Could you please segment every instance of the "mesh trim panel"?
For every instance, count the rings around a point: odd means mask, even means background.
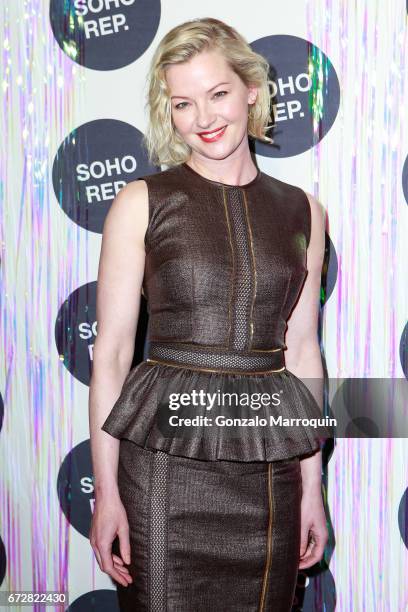
[[[268,351],[256,353],[237,353],[231,352],[226,349],[198,346],[166,343],[150,342],[148,358],[152,360],[156,359],[185,366],[208,368],[212,368],[216,370],[249,372],[258,371],[263,371],[278,370],[284,368],[284,359],[283,350],[279,348]]]
[[[168,453],[158,451],[154,454],[153,463],[153,470],[151,488],[150,529],[149,546],[149,612],[166,612],[167,606],[167,499]]]

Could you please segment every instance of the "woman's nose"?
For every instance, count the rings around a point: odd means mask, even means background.
[[[196,119],[198,127],[203,130],[210,128],[214,123],[215,118],[213,113],[211,111],[206,105],[202,105],[197,107],[197,117]]]

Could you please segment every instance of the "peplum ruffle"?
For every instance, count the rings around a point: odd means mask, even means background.
[[[248,376],[244,374],[199,371],[186,368],[143,361],[128,372],[119,396],[101,429],[118,439],[125,438],[144,448],[160,450],[170,454],[209,461],[221,460],[246,462],[255,461],[276,461],[312,453],[321,447],[321,441],[333,436],[333,430],[325,424],[321,411],[308,387],[289,370]],[[260,405],[257,409],[247,406],[217,407],[207,410],[205,406],[190,406],[171,411],[166,401],[170,393],[190,393],[194,390],[212,394],[237,393],[258,398],[263,394],[280,399],[279,405]],[[169,416],[197,418],[194,427],[169,426]],[[215,424],[215,416],[229,418],[239,418],[244,426],[234,426]],[[285,419],[321,419],[314,422],[317,426],[299,423],[295,425],[287,424]],[[267,425],[253,425],[247,420],[256,421],[256,417],[266,420]],[[270,425],[272,418],[278,423],[280,416],[283,420],[274,426]],[[213,425],[205,424],[204,417],[213,421]]]

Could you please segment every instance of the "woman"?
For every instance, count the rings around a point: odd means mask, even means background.
[[[290,611],[298,572],[322,559],[327,533],[321,493],[321,454],[319,441],[308,427],[212,427],[199,420],[194,429],[169,427],[170,393],[246,391],[247,397],[261,392],[278,401],[258,413],[262,416],[320,417],[320,410],[300,378],[322,379],[322,367],[317,331],[320,279],[324,248],[324,213],[315,199],[298,188],[268,176],[256,168],[250,154],[248,136],[272,142],[266,135],[270,113],[268,64],[235,30],[214,18],[189,21],[171,30],[161,41],[152,60],[149,93],[150,120],[146,140],[152,162],[169,165],[169,169],[127,184],[114,200],[104,225],[97,291],[98,336],[95,343],[90,398],[90,430],[95,483],[95,504],[90,541],[101,569],[116,580],[121,610],[215,611]],[[142,290],[147,298],[149,311],[149,357],[130,371]],[[209,408],[189,405],[184,416],[209,416]],[[251,413],[235,405],[228,417]]]

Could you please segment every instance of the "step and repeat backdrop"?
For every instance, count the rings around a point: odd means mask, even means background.
[[[407,7],[404,0],[298,0],[249,2],[180,0],[5,0],[0,3],[2,120],[1,129],[1,321],[2,365],[0,383],[0,591],[68,591],[70,602],[54,606],[58,610],[115,612],[118,608],[113,582],[99,569],[88,539],[94,500],[88,421],[88,391],[97,326],[95,307],[97,272],[103,223],[115,195],[127,182],[162,169],[150,165],[141,143],[146,124],[146,85],[149,63],[159,40],[172,27],[190,18],[214,16],[237,28],[274,69],[274,146],[256,143],[254,151],[261,170],[314,194],[327,210],[326,256],[322,276],[320,337],[326,377],[408,379],[408,292],[407,288],[408,224]],[[405,438],[363,435],[337,438],[324,446],[324,493],[330,537],[322,563],[299,573],[294,611],[408,610],[408,448]],[[134,365],[144,357],[147,314],[142,302]]]

